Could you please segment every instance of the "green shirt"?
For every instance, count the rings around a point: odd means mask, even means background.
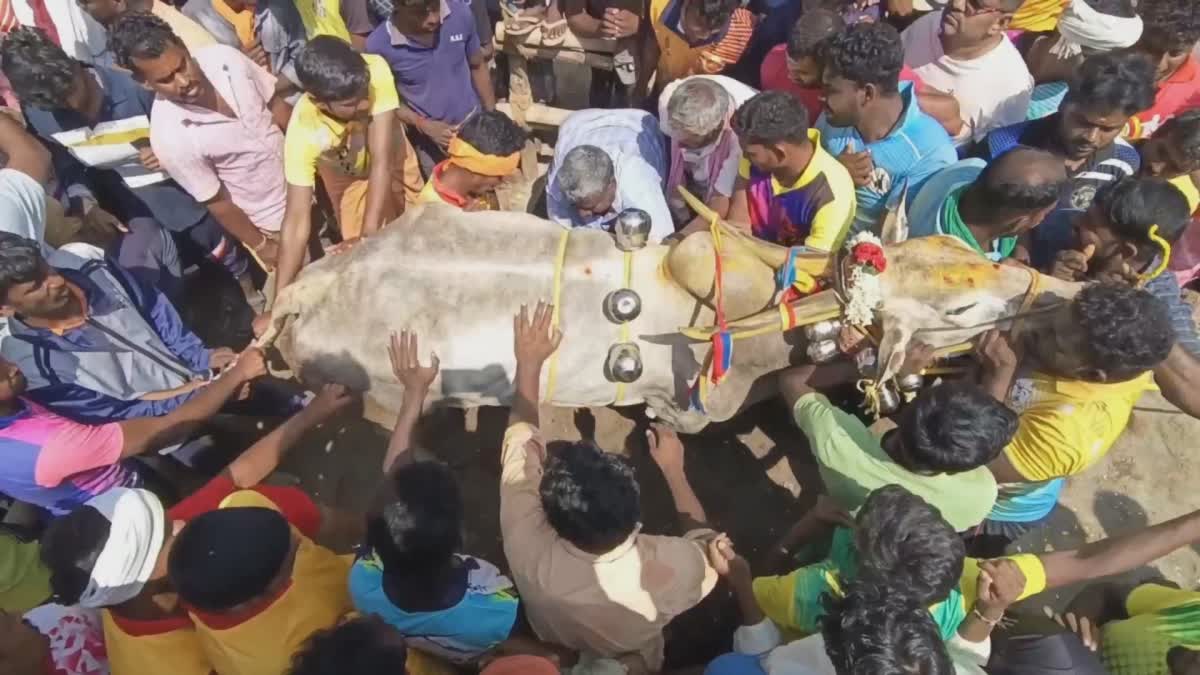
[[[1125,600],[1129,618],[1103,625],[1100,640],[1104,665],[1112,675],[1168,675],[1167,654],[1173,647],[1182,646],[1194,650],[1200,649],[1200,592],[1170,588],[1157,584],[1150,583],[1136,587]]]
[[[950,525],[960,532],[973,528],[986,518],[996,501],[997,485],[989,469],[985,466],[954,475],[944,474],[929,476],[912,473],[894,462],[883,450],[878,440],[858,418],[837,408],[824,395],[811,393],[799,398],[793,410],[794,421],[807,437],[828,493],[848,510],[857,511],[871,491],[890,484],[900,485],[938,509]]]
[[[47,601],[51,594],[49,583],[49,571],[41,564],[39,556],[40,548],[36,542],[23,542],[8,533],[0,533],[0,610],[10,613],[21,614]]]

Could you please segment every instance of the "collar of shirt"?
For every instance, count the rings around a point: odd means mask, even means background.
[[[386,26],[392,47],[407,46],[415,46],[421,48],[425,46],[418,44],[414,44],[405,34],[401,33],[390,19],[386,22]],[[440,7],[440,15],[443,25],[445,20],[452,12],[447,0],[441,0]]]
[[[1178,68],[1164,83],[1164,85],[1179,84],[1183,84],[1188,83],[1196,79],[1198,72],[1198,68],[1195,56],[1189,56],[1185,63]]]
[[[463,209],[470,201],[467,197],[456,192],[446,187],[441,179],[441,175],[446,167],[447,161],[444,161],[435,166],[431,179],[435,191],[443,200],[450,204]]]
[[[564,539],[562,541],[568,553],[579,559],[599,563],[606,563],[618,560],[625,556],[636,546],[637,538],[640,534],[642,525],[639,523],[625,541],[615,547],[611,550],[602,554],[595,554],[583,551]]]
[[[823,152],[820,133],[815,127],[807,130],[808,137],[814,148],[813,154],[804,170],[792,185],[782,185],[772,174],[770,179],[773,193],[778,194],[801,187],[812,181],[821,170],[818,154]]]

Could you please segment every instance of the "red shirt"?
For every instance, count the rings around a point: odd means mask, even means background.
[[[822,111],[821,94],[821,87],[806,88],[794,83],[788,76],[786,44],[780,44],[773,48],[763,60],[760,69],[761,86],[764,91],[778,90],[789,93],[796,97],[808,111],[809,117],[808,123],[813,126]],[[899,80],[912,82],[919,89],[921,85],[920,77],[905,64],[900,73]]]
[[[1194,56],[1189,56],[1188,60],[1169,78],[1158,88],[1153,106],[1131,118],[1124,131],[1124,136],[1129,139],[1142,139],[1150,136],[1167,121],[1183,110],[1200,106],[1200,69]]]

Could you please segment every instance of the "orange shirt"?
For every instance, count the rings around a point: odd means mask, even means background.
[[[254,13],[252,9],[245,8],[241,11],[236,11],[222,0],[212,0],[212,7],[233,26],[243,49],[249,49],[254,46],[255,40],[254,29]]]

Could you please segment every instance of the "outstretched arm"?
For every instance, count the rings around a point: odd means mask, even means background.
[[[431,366],[420,366],[418,354],[418,339],[416,333],[405,330],[399,336],[393,332],[388,350],[394,374],[404,387],[400,412],[383,463],[383,470],[385,474],[412,462],[413,433],[420,417],[425,399],[433,382],[438,375],[440,362],[436,354],[430,353]]]
[[[1200,541],[1200,511],[1195,511],[1163,523],[1090,543],[1070,551],[1051,552],[1038,555],[1046,571],[1046,588],[1051,589],[1082,581],[1122,573],[1148,563],[1184,546]]]
[[[539,301],[530,320],[526,306],[522,305],[519,312],[514,318],[514,349],[516,357],[515,394],[510,412],[509,426],[525,422],[537,428],[539,422],[540,376],[543,364],[557,348],[563,334],[556,328],[552,327],[554,306]]]
[[[315,398],[304,408],[257,442],[235,459],[224,471],[238,488],[245,489],[258,484],[277,468],[286,453],[305,433],[327,420],[350,403],[353,398],[342,385],[325,385]]]
[[[678,515],[685,532],[701,529],[708,527],[708,519],[702,505],[692,489],[686,475],[683,444],[674,430],[662,424],[654,424],[652,429],[646,432],[650,454],[662,472],[666,480]]]

